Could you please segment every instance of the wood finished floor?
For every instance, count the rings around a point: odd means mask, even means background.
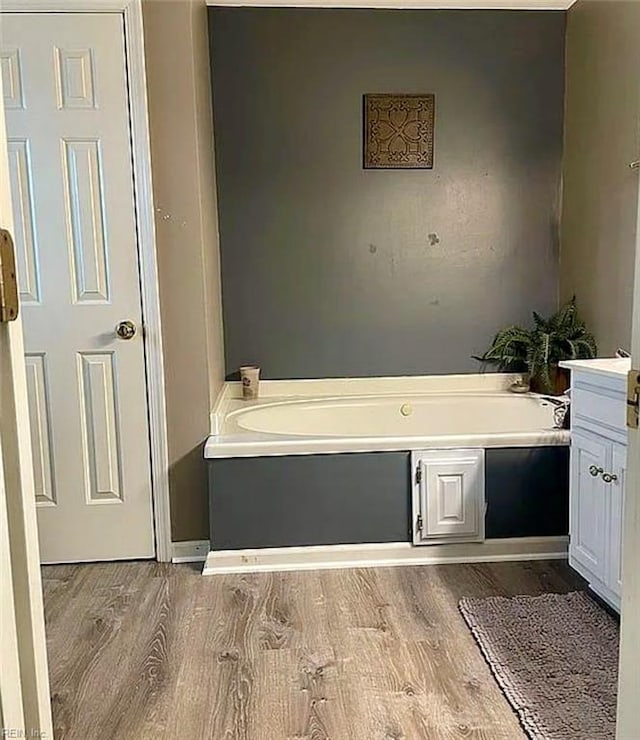
[[[212,740],[398,740],[469,738],[518,740],[524,736],[512,711],[502,695],[456,608],[459,597],[565,592],[582,586],[563,561],[545,562],[408,567],[232,576],[201,577],[196,568],[144,562],[44,567],[43,571],[55,737],[83,740],[159,739]]]

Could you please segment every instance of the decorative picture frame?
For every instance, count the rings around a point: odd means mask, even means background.
[[[434,150],[435,94],[405,94],[371,93],[363,95],[364,140],[363,165],[364,169],[433,169]]]

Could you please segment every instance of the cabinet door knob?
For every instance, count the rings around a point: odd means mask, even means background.
[[[604,472],[603,468],[595,466],[596,465],[591,465],[589,469],[589,472],[591,476],[596,477],[599,475],[604,473]]]
[[[604,482],[606,483],[610,483],[615,482],[618,480],[618,476],[616,474],[604,473],[602,477]]]

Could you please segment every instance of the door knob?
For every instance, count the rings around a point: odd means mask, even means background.
[[[120,322],[116,325],[115,332],[118,338],[125,340],[129,340],[133,338],[136,333],[137,329],[135,324],[129,320],[125,320]]]
[[[589,469],[589,472],[591,476],[596,477],[604,472],[603,468],[595,466],[596,465],[591,465]]]

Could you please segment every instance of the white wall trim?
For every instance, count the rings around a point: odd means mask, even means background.
[[[144,343],[150,439],[152,494],[157,560],[165,562],[171,561],[172,554],[168,466],[169,467],[164,372],[164,364],[157,266],[153,196],[142,12],[141,0],[2,0],[2,12],[106,12],[122,14],[124,23],[129,105],[131,119],[134,189],[142,308],[144,327]]]
[[[490,10],[524,10],[557,11],[567,10],[578,0],[206,0],[206,5],[225,7],[289,7],[312,8],[346,8],[429,9]],[[1,0],[4,12],[100,12],[121,12],[137,0]]]
[[[3,12],[23,12],[27,13],[42,12],[109,12],[126,13],[131,11],[132,6],[139,5],[139,0],[0,0]]]
[[[377,8],[400,9],[443,9],[476,10],[537,10],[542,11],[551,10],[560,11],[569,9],[577,0],[296,0],[207,0],[207,5],[227,7],[287,7],[316,8]]]
[[[209,540],[201,540],[197,541],[181,541],[172,543],[172,555],[171,562],[175,564],[197,562],[204,562],[206,559],[210,550],[210,544]]]
[[[481,543],[460,543],[415,547],[406,542],[394,543],[337,545],[212,551],[208,554],[202,575],[237,574],[244,573],[373,567],[387,567],[409,565],[562,559],[567,559],[568,536],[554,537],[530,537],[487,540]]]

